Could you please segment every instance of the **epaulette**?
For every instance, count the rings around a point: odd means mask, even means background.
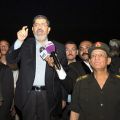
[[[81,80],[83,80],[88,77],[88,74],[85,74],[87,75],[80,76],[76,79],[76,83],[77,82]]]
[[[120,75],[115,75],[116,77],[120,79]]]

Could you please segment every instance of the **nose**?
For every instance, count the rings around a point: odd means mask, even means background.
[[[83,51],[83,53],[88,53],[88,49],[86,48],[84,48]]]
[[[99,60],[100,57],[98,56],[100,55],[96,55],[95,58],[95,60]]]
[[[1,49],[6,49],[6,46],[1,46]]]
[[[72,50],[69,50],[70,55],[72,52]]]

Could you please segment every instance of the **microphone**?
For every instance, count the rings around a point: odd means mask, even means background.
[[[57,57],[57,54],[55,52],[55,45],[50,41],[48,41],[45,47],[45,49],[47,52],[47,53],[51,55],[52,58],[53,56],[54,63],[58,70],[62,69],[61,68],[60,62],[59,61]]]
[[[39,52],[40,50],[40,55],[43,60],[45,60],[45,58],[49,55],[51,54],[48,54],[48,53],[44,47],[40,47]]]

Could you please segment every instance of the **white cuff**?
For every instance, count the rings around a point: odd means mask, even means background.
[[[66,73],[63,68],[62,65],[60,70],[56,69],[56,71],[58,75],[59,79],[64,80],[66,77]]]
[[[23,42],[21,42],[21,41],[17,39],[14,44],[14,48],[15,50],[21,47],[21,46]]]

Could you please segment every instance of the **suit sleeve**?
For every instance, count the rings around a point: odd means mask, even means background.
[[[68,92],[69,93],[71,94],[73,91],[74,86],[76,82],[76,80],[78,76],[77,72],[73,69],[74,68],[69,65],[68,68],[67,72],[67,76],[66,76],[65,80],[63,80],[61,81]]]
[[[14,50],[14,44],[10,49],[8,53],[6,59],[7,57],[7,62],[10,64],[14,64],[18,63],[20,56],[20,50],[21,48]]]

